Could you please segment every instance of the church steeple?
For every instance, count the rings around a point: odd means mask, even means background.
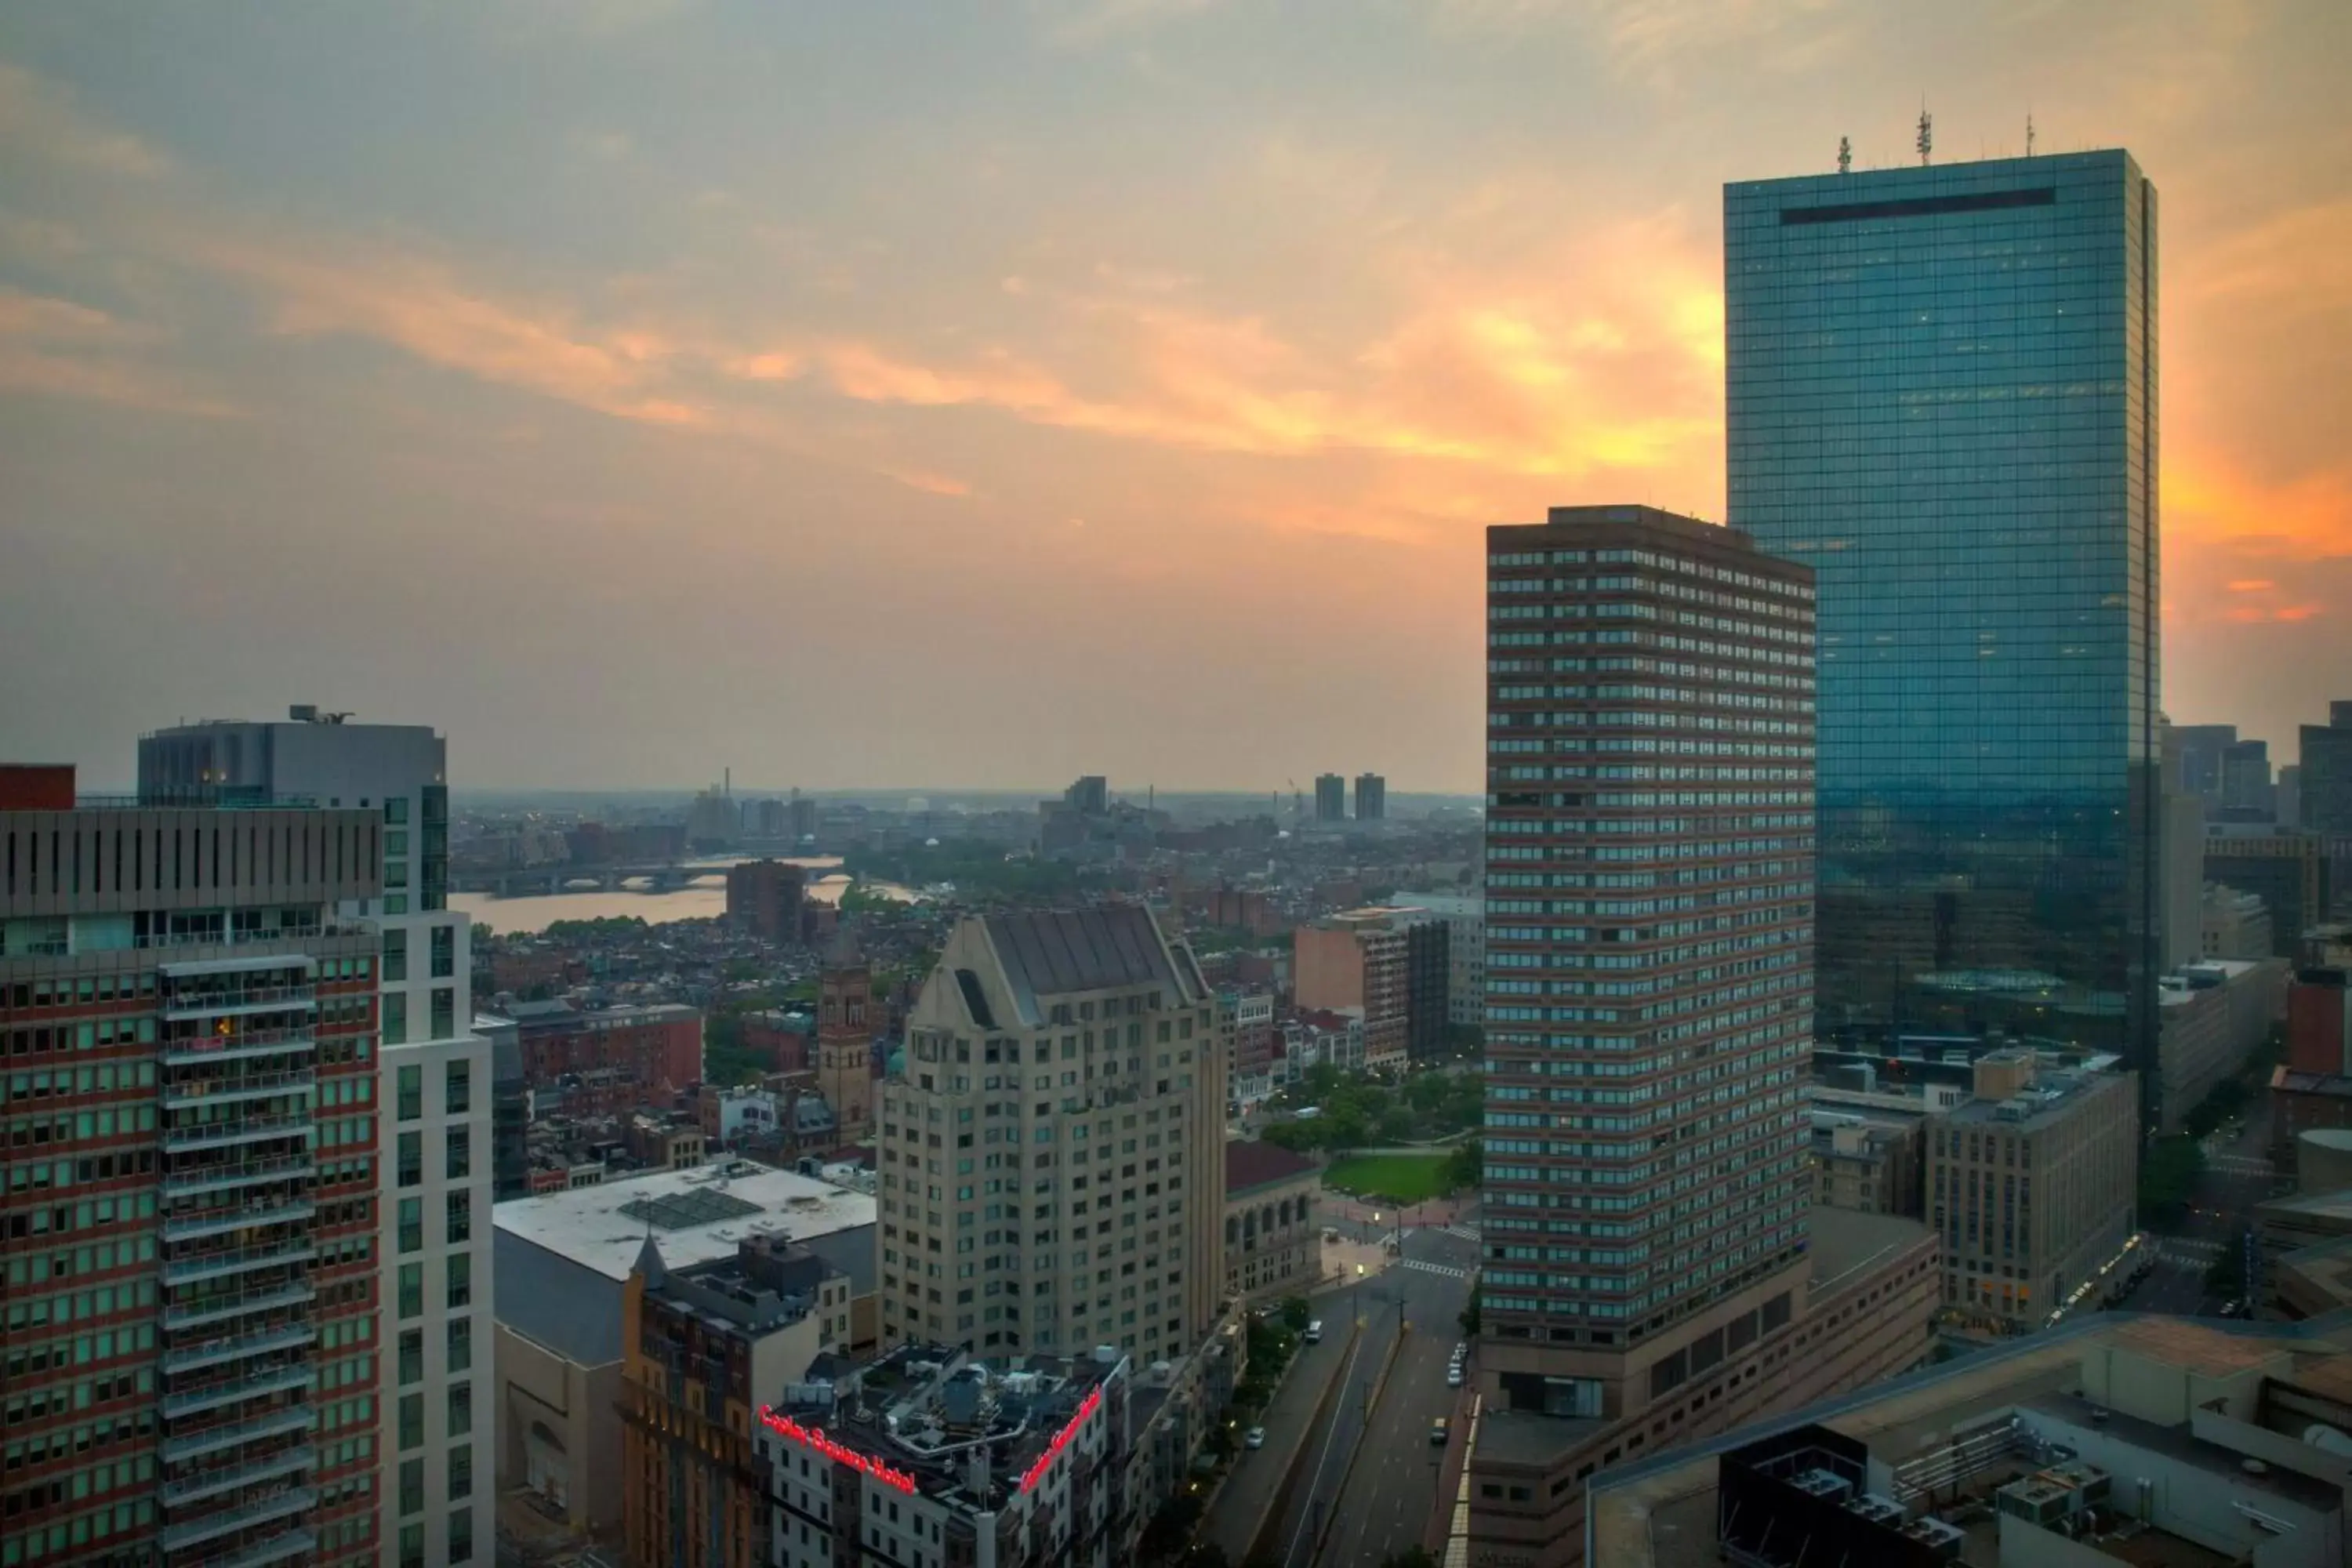
[[[819,983],[817,1044],[818,1088],[835,1115],[837,1142],[848,1145],[870,1131],[873,1092],[872,1049],[874,1021],[871,974],[849,922],[839,925],[824,955]]]

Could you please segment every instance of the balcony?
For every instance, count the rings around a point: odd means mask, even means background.
[[[263,1540],[213,1555],[190,1559],[173,1564],[173,1568],[260,1568],[291,1559],[308,1562],[314,1554],[317,1535],[307,1528],[297,1528],[278,1532]]]
[[[192,1521],[166,1525],[160,1538],[163,1552],[175,1555],[203,1542],[253,1525],[306,1511],[316,1505],[317,1496],[314,1488],[288,1486],[272,1495],[234,1509],[204,1515]],[[205,1563],[226,1562],[231,1558],[204,1559]]]
[[[305,1280],[298,1279],[226,1297],[209,1296],[189,1302],[167,1303],[163,1313],[165,1330],[173,1333],[278,1308],[307,1304],[315,1299],[316,1289]]]
[[[207,1034],[163,1041],[161,1053],[162,1065],[166,1068],[204,1066],[311,1051],[317,1047],[314,1029],[306,1026],[247,1031],[226,1037]]]
[[[160,1455],[165,1466],[175,1466],[206,1454],[294,1432],[314,1431],[318,1415],[307,1406],[277,1411],[248,1421],[220,1426],[163,1442]]]
[[[313,1325],[302,1321],[247,1334],[219,1337],[194,1343],[173,1342],[163,1351],[163,1363],[166,1374],[176,1375],[226,1362],[280,1350],[306,1347],[316,1342],[317,1331]]]
[[[178,1508],[241,1487],[282,1479],[310,1470],[316,1460],[311,1448],[307,1443],[292,1448],[278,1450],[250,1460],[234,1462],[166,1482],[161,1489],[161,1500],[166,1508]]]
[[[253,1269],[310,1262],[315,1258],[318,1250],[311,1237],[301,1234],[277,1245],[260,1245],[167,1260],[164,1269],[165,1285],[175,1287]]]
[[[183,1215],[167,1215],[162,1229],[166,1243],[179,1243],[259,1225],[299,1222],[312,1217],[316,1206],[307,1195],[289,1194],[282,1197],[238,1205],[197,1210]]]
[[[194,1195],[267,1183],[307,1181],[316,1175],[316,1163],[307,1155],[247,1160],[221,1165],[195,1166],[163,1175],[161,1187],[166,1198]]]
[[[244,1378],[229,1380],[188,1391],[166,1394],[162,1401],[162,1412],[167,1422],[229,1405],[276,1393],[308,1390],[311,1381],[311,1370],[307,1364],[275,1369]]]
[[[313,1118],[306,1111],[301,1114],[247,1117],[235,1121],[197,1123],[165,1128],[162,1134],[163,1149],[170,1152],[256,1142],[270,1138],[297,1137],[308,1140],[314,1132]]]
[[[162,1103],[168,1109],[264,1098],[278,1094],[308,1090],[315,1085],[315,1070],[307,1067],[275,1072],[167,1079],[161,1087]]]
[[[315,984],[226,988],[215,991],[175,992],[158,997],[161,1015],[165,1021],[242,1016],[274,1010],[315,1010]],[[274,962],[271,956],[257,956],[255,963]]]

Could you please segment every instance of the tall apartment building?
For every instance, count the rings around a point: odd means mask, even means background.
[[[2029,1050],[1990,1052],[1976,1063],[1977,1096],[1927,1122],[1927,1200],[1929,1223],[1943,1235],[1944,1301],[1979,1324],[2020,1333],[2038,1327],[2122,1247],[2136,1227],[2139,1096],[2129,1073],[2046,1067]]]
[[[1316,821],[1319,823],[1337,823],[1346,819],[1346,779],[1338,773],[1324,773],[1315,779]]]
[[[1728,522],[1818,574],[1821,838],[1818,1038],[1890,1045],[1901,1036],[2052,1031],[2126,1054],[2151,1098],[2157,1091],[2158,632],[2157,197],[2127,153],[2108,151],[1729,184],[1725,190]]]
[[[385,1463],[378,1428],[389,1368],[389,1304],[380,1299],[375,926],[338,912],[382,895],[385,826],[380,812],[284,807],[189,809],[75,803],[71,769],[18,770],[0,797],[0,1051],[5,1051],[5,1521],[0,1561],[16,1563],[373,1563]]]
[[[968,1346],[982,1356],[1084,1352],[1110,1345],[1146,1363],[1191,1352],[1215,1322],[1220,1286],[1224,1083],[1212,999],[1188,948],[1165,939],[1146,908],[1104,904],[1082,910],[968,917],[956,926],[910,1012],[903,1070],[882,1083],[879,1111],[880,1292],[883,1342],[930,1340]]]
[[[1358,775],[1355,781],[1355,818],[1360,821],[1376,821],[1385,818],[1385,780],[1382,775],[1367,772]]]
[[[1217,1032],[1227,1087],[1228,1114],[1236,1114],[1270,1098],[1276,1089],[1276,1039],[1273,994],[1268,991],[1221,988],[1214,995]]]
[[[382,1561],[386,1568],[442,1568],[442,1564],[490,1562],[495,1550],[494,1414],[475,1364],[477,1345],[487,1362],[492,1322],[489,1212],[495,1195],[492,1113],[494,1067],[488,1040],[472,1029],[470,920],[446,908],[448,816],[446,742],[428,727],[350,723],[347,717],[298,706],[286,722],[209,722],[159,731],[138,742],[142,795],[208,786],[269,798],[305,797],[332,809],[373,810],[381,820],[381,892],[346,902],[341,912],[381,926],[379,1102],[379,1243],[385,1279],[388,1376],[379,1420],[387,1481]]]
[[[1802,1271],[1810,1125],[1802,1096],[1812,998],[1812,574],[1759,552],[1743,534],[1643,507],[1553,508],[1547,524],[1489,528],[1486,1239],[1481,1300],[1488,1371],[1507,1408],[1608,1405],[1636,1345],[1646,1362],[1727,1304],[1769,1300]]]
[[[2339,837],[2352,836],[2352,700],[2330,703],[2330,722],[2325,726],[2299,726],[2300,766],[2297,825],[2320,834]]]

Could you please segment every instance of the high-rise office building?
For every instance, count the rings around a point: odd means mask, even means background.
[[[2158,443],[2156,194],[2127,153],[2105,152],[1731,184],[1725,188],[1728,519],[1764,549],[1815,568],[1820,604],[1820,1038],[1869,1044],[1914,1034],[2051,1036],[2121,1049],[2154,1095],[2158,954]]]
[[[2352,702],[2336,701],[2330,704],[2330,722],[2327,726],[2303,725],[2299,730],[2301,766],[2297,825],[2326,836],[2352,836]]]
[[[1065,1354],[1114,1345],[1145,1364],[1191,1352],[1215,1321],[1221,1284],[1224,1071],[1212,997],[1187,947],[1165,940],[1148,909],[1109,904],[1076,910],[968,917],[957,925],[911,1011],[903,1069],[882,1084],[878,1143],[881,1325],[886,1344],[922,1339],[965,1346],[983,1357]]]
[[[2225,748],[2221,758],[2222,785],[2221,805],[2222,819],[2251,822],[2272,820],[2274,811],[2274,785],[2266,742],[2259,740],[2242,740]]]
[[[1473,1559],[1560,1568],[1584,1562],[1583,1483],[1595,1468],[1907,1369],[1924,1356],[1940,1290],[1934,1237],[1916,1219],[1810,1208],[1811,1126],[1804,1092],[1812,1009],[1812,574],[1757,550],[1743,534],[1640,507],[1557,508],[1546,525],[1489,529],[1485,1145],[1477,1379],[1485,1405],[1470,1469],[1468,1531]]]
[[[381,893],[345,903],[341,912],[381,926],[377,1223],[384,1304],[384,1386],[378,1415],[386,1479],[384,1568],[428,1568],[492,1560],[495,1538],[494,1410],[482,1373],[491,1338],[490,1209],[495,1197],[493,1122],[495,1068],[488,1040],[473,1029],[469,918],[446,908],[448,816],[446,742],[428,726],[350,723],[348,716],[298,706],[284,722],[208,722],[163,730],[139,741],[140,791],[150,797],[207,785],[267,800],[306,799],[330,808],[371,810],[381,820]]]
[[[1385,817],[1385,778],[1374,773],[1365,773],[1358,775],[1355,781],[1355,816],[1358,821],[1375,821]]]
[[[2169,738],[2171,750],[2166,753],[2169,762],[2178,764],[2177,783],[2180,789],[2211,805],[2219,805],[2221,795],[2221,758],[2227,748],[2238,741],[2235,725],[2176,725],[2171,728]]]
[[[1642,507],[1553,508],[1547,524],[1489,528],[1486,1231],[1490,1251],[1479,1294],[1488,1355],[1505,1408],[1547,1408],[1563,1401],[1614,1413],[1631,1348],[1669,1343],[1677,1327],[1737,1300],[1760,1305],[1802,1278],[1810,1130],[1801,1097],[1811,1013],[1813,582],[1808,569],[1761,553],[1740,533]]]
[[[19,770],[0,795],[0,1049],[5,1053],[5,1561],[10,1563],[363,1564],[377,1562],[383,1475],[377,1412],[390,1382],[390,1303],[382,1299],[377,1194],[376,929],[338,911],[381,897],[387,830],[380,811],[282,807],[189,809],[76,804],[70,769]]]
[[[1063,801],[1067,807],[1084,816],[1099,816],[1108,814],[1108,781],[1106,775],[1083,775],[1065,789]]]
[[[1347,784],[1344,776],[1335,773],[1317,775],[1315,782],[1315,820],[1319,823],[1335,823],[1346,820],[1346,800]]]

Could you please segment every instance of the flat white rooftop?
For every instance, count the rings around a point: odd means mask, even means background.
[[[625,1280],[650,1230],[666,1266],[673,1269],[734,1256],[740,1241],[754,1235],[781,1233],[798,1242],[876,1223],[877,1198],[794,1173],[737,1162],[684,1171],[654,1173],[497,1205],[492,1211],[498,1228],[615,1280]]]

